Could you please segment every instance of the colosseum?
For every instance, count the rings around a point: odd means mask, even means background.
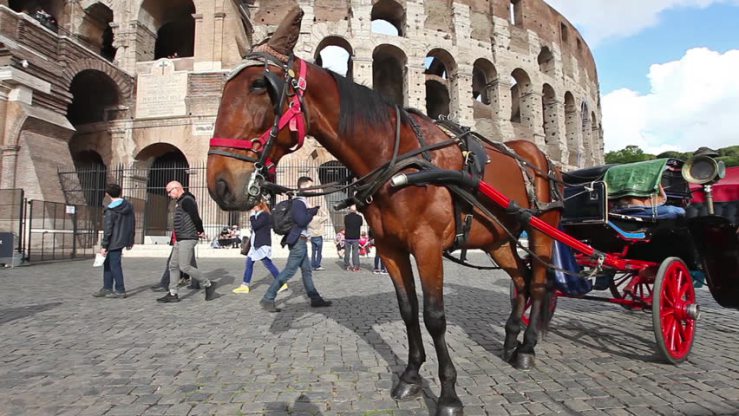
[[[141,201],[142,210],[151,210],[156,198],[166,199],[161,168],[176,166],[190,187],[202,182],[203,167],[225,77],[252,45],[270,35],[293,0],[0,0],[0,131],[2,146],[0,189],[23,189],[26,199],[99,206],[102,199],[100,183],[111,178],[123,181],[127,194]],[[425,110],[431,117],[447,116],[497,141],[525,138],[534,142],[566,169],[603,163],[603,141],[597,72],[591,51],[570,22],[542,0],[299,0],[305,14],[296,55],[341,73],[356,82],[371,87],[396,103]],[[281,163],[299,168],[331,165],[333,158],[312,140],[308,145]],[[147,222],[151,234],[158,233],[153,218]],[[103,172],[95,175],[68,174],[85,170]]]

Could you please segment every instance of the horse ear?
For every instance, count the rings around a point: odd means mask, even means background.
[[[288,56],[291,55],[299,37],[302,19],[304,12],[298,5],[294,5],[289,11],[273,35],[268,42],[268,46],[278,53]]]

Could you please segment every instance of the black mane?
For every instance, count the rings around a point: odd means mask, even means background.
[[[384,97],[365,86],[357,84],[349,80],[345,77],[330,70],[329,72],[335,80],[339,91],[340,111],[339,132],[343,135],[353,135],[363,127],[379,125],[385,125],[389,126],[391,121],[390,114],[390,109],[396,105],[391,103]],[[405,111],[401,109],[401,119],[404,123],[407,116]]]

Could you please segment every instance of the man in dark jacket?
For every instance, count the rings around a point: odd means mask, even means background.
[[[268,289],[260,303],[264,309],[270,312],[280,312],[274,303],[279,289],[301,268],[302,279],[307,294],[311,300],[311,307],[323,307],[330,306],[331,302],[323,299],[315,288],[312,278],[312,270],[310,257],[307,244],[309,237],[307,227],[318,211],[319,207],[308,208],[308,203],[305,197],[296,197],[292,204],[291,213],[294,225],[282,241],[283,246],[287,243],[289,250],[288,260],[285,267]],[[313,180],[308,177],[299,177],[297,185],[300,190],[311,186]]]
[[[192,259],[195,254],[195,247],[200,237],[204,235],[203,225],[199,214],[196,200],[192,194],[185,191],[181,183],[173,181],[166,185],[166,190],[169,196],[176,201],[174,220],[174,231],[176,235],[176,239],[169,264],[170,274],[169,292],[163,297],[156,300],[160,302],[165,303],[179,302],[178,291],[178,286],[181,271],[189,274],[191,278],[199,282],[201,287],[205,287],[205,300],[209,301],[214,299],[216,284],[205,278],[197,268],[192,266]]]
[[[363,217],[357,213],[356,205],[349,206],[350,212],[344,216],[345,236],[345,244],[344,265],[346,270],[358,272],[360,269],[359,243],[361,230],[363,223]]]
[[[104,229],[100,254],[106,257],[103,266],[103,288],[92,296],[111,298],[125,298],[126,294],[121,263],[122,252],[123,248],[131,249],[134,243],[135,229],[135,217],[132,205],[121,197],[122,189],[118,184],[108,184],[105,191],[112,199],[104,211]],[[113,287],[115,282],[115,290]]]

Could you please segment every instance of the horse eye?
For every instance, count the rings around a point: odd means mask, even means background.
[[[266,88],[266,80],[263,78],[258,78],[252,83],[251,88],[253,90],[262,90]]]

